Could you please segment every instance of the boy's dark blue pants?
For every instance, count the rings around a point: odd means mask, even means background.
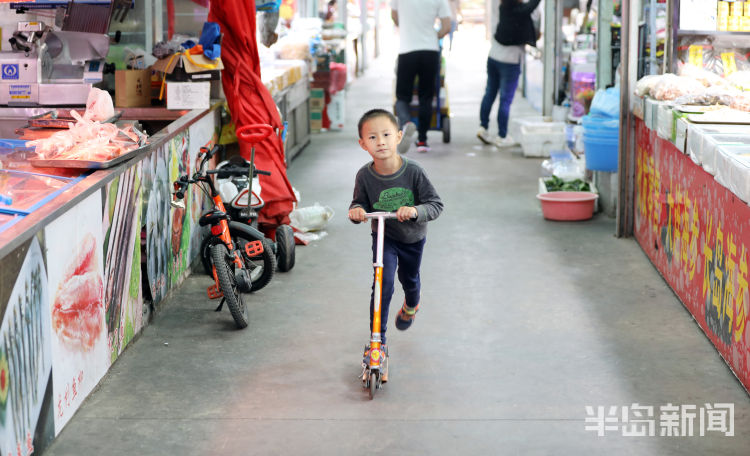
[[[423,250],[426,239],[410,244],[403,243],[392,239],[386,236],[384,240],[383,259],[383,274],[381,312],[381,333],[382,343],[386,343],[386,332],[390,303],[394,290],[394,282],[396,270],[404,291],[407,307],[414,307],[419,304],[421,287],[420,278],[420,267]],[[370,310],[370,325],[368,329],[372,330],[372,323],[374,303],[374,279],[373,281],[373,293],[371,293]],[[377,248],[377,233],[372,233],[373,238],[372,247],[374,264]]]

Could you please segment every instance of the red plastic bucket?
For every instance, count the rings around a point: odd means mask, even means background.
[[[541,202],[542,211],[544,218],[549,220],[568,221],[588,220],[593,217],[594,205],[598,195],[591,192],[571,192],[561,191],[538,194],[537,197]]]

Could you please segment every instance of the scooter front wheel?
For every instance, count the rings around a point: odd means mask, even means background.
[[[236,324],[239,330],[248,326],[248,310],[244,303],[240,292],[235,280],[234,273],[230,264],[231,260],[228,253],[226,246],[222,244],[216,244],[211,247],[210,252],[217,279],[225,301]]]
[[[375,390],[377,389],[378,381],[379,377],[377,372],[373,370],[370,374],[369,383],[369,399],[372,400],[375,394]]]

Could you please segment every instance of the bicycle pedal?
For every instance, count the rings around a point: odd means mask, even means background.
[[[216,284],[213,285],[207,288],[207,294],[210,299],[216,299],[224,296],[223,295],[223,294],[219,289]]]
[[[264,250],[262,242],[263,241],[258,240],[249,242],[245,245],[245,252],[249,257],[253,257],[262,254]]]

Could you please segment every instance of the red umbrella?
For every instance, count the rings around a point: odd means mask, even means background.
[[[211,1],[208,20],[219,24],[223,35],[221,43],[221,56],[224,67],[221,80],[234,123],[237,128],[250,124],[268,124],[278,131],[282,130],[282,122],[276,105],[268,91],[261,81],[260,65],[256,37],[255,3],[247,0]],[[288,215],[291,211],[296,200],[290,183],[287,177],[283,143],[279,135],[274,135],[257,144],[255,150],[255,161],[257,168],[272,172],[270,176],[261,175],[262,196],[266,204],[259,214],[259,226],[272,237],[275,226],[289,223]],[[250,145],[240,141],[240,154],[246,159],[250,159]]]

